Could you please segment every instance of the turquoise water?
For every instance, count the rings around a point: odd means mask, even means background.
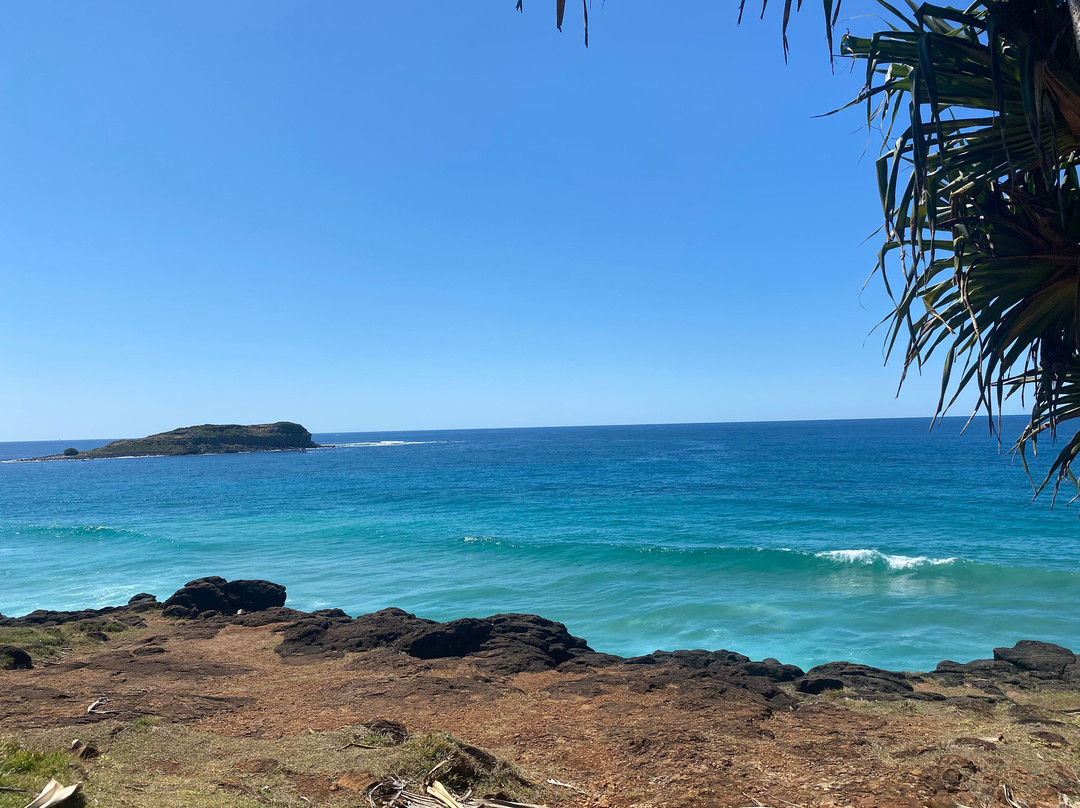
[[[303,609],[337,606],[354,615],[393,605],[439,620],[509,611],[534,612],[562,622],[600,651],[634,655],[660,648],[723,648],[807,666],[839,658],[906,670],[929,667],[944,657],[965,661],[1025,637],[1080,647],[1080,528],[1075,509],[1030,501],[1031,490],[1021,466],[1002,456],[981,423],[960,436],[962,421],[950,420],[928,433],[926,420],[866,421],[638,426],[315,435],[339,448],[280,453],[48,463],[0,463],[0,612],[13,616],[35,609],[114,605],[143,590],[166,596],[187,580],[207,574],[270,579],[287,585],[290,605]],[[85,450],[105,441],[0,444],[0,459],[42,455],[72,445]]]

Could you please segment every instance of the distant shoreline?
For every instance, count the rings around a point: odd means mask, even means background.
[[[347,430],[322,430],[311,434],[328,436],[345,435],[406,435],[451,432],[476,432],[589,429],[614,429],[644,427],[743,426],[766,425],[821,424],[916,421],[928,424],[932,418],[928,415],[875,416],[844,418],[826,418],[696,421],[624,423],[530,425],[515,426],[407,428]],[[109,442],[107,438],[70,438],[64,439],[47,438],[43,439],[16,439],[0,441],[0,445],[33,443],[38,444],[62,444],[74,442]],[[939,425],[949,422],[966,423],[970,416],[948,415],[935,421]],[[1005,420],[1029,419],[1026,413],[1010,413],[1002,416]]]
[[[27,458],[14,458],[0,461],[0,463],[78,462],[108,460],[122,460],[176,457],[252,454],[261,454],[279,452],[306,452],[312,448],[319,449],[338,448],[332,444],[321,444],[314,447],[301,448],[248,449],[236,451],[200,452],[164,454],[166,453],[99,456],[81,456],[85,453],[74,456],[51,455]]]

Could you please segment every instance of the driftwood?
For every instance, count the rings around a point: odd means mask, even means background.
[[[589,794],[586,790],[574,785],[551,778],[548,778],[546,782],[552,785],[563,788],[572,790],[582,794]]]
[[[108,714],[114,714],[121,711],[116,710],[98,709],[110,700],[107,698],[100,698],[91,703],[88,707],[86,711],[87,714],[101,715]]]

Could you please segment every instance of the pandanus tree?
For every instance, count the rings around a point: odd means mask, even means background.
[[[1048,438],[1059,450],[1047,469],[1031,478],[1037,494],[1051,484],[1055,499],[1063,482],[1080,486],[1072,468],[1080,452],[1080,62],[1080,0],[982,0],[962,9],[907,1],[906,7],[879,0],[886,29],[865,37],[843,34],[838,55],[865,62],[865,86],[852,105],[864,105],[870,129],[883,133],[882,152],[875,165],[884,215],[883,240],[876,269],[894,305],[883,321],[886,356],[902,356],[901,386],[908,372],[940,361],[943,376],[934,418],[941,418],[966,393],[973,393],[977,403],[971,417],[986,415],[992,432],[999,435],[1004,402],[1020,398],[1031,417],[1013,446],[1032,475],[1029,459]],[[831,60],[840,1],[823,0],[824,19]],[[788,0],[783,5],[783,49],[787,53],[787,27],[794,3]],[[557,23],[561,29],[566,0],[556,0]]]
[[[1017,395],[1030,410],[1030,419],[1015,445],[1027,468],[1028,450],[1037,453],[1039,440],[1065,430],[1063,444],[1044,476],[1034,481],[1036,493],[1052,483],[1055,496],[1064,480],[1077,481],[1070,468],[1080,451],[1080,393],[1080,180],[1080,57],[1067,3],[1051,0],[979,2],[964,10],[923,4],[909,16],[891,8],[892,29],[864,38],[844,35],[840,52],[866,63],[866,83],[858,101],[865,103],[868,122],[884,132],[884,152],[877,161],[877,177],[884,214],[884,240],[877,268],[895,305],[887,321],[886,354],[902,349],[904,374],[940,355],[943,379],[936,414],[943,415],[966,389],[976,392],[976,413],[983,412],[997,430],[1004,401]]]

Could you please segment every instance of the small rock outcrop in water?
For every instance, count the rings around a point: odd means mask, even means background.
[[[190,581],[164,602],[163,615],[167,617],[189,618],[234,614],[239,611],[247,612],[264,610],[283,606],[286,599],[286,590],[284,586],[263,580],[237,580],[229,581],[216,575]]]
[[[279,422],[270,424],[248,425],[229,425],[207,424],[182,428],[137,439],[128,439],[113,441],[101,447],[69,455],[66,450],[63,455],[54,455],[34,460],[51,459],[82,460],[89,459],[173,455],[190,455],[253,452],[318,448],[309,431],[299,424],[288,422]]]

